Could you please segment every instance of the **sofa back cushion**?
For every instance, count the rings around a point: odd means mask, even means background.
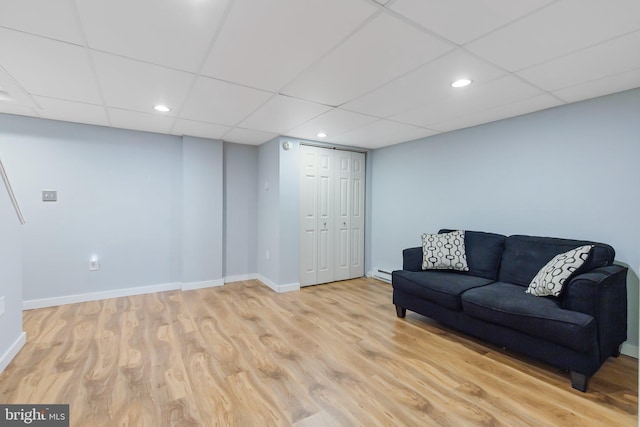
[[[469,272],[460,272],[460,274],[466,274],[493,280],[497,280],[500,261],[503,253],[504,243],[507,236],[491,233],[465,230],[465,245],[467,264],[469,268]],[[456,230],[442,229],[438,233],[447,233]]]
[[[554,257],[559,254],[584,245],[595,245],[589,258],[579,271],[588,271],[601,266],[611,265],[615,257],[615,250],[609,245],[595,242],[567,239],[518,235],[506,237],[505,246],[502,258],[498,277],[499,281],[517,284],[526,287],[544,265]]]

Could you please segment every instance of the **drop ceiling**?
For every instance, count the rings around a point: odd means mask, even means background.
[[[634,0],[139,0],[1,0],[0,5],[0,112],[4,113],[169,134],[188,135],[258,145],[280,135],[369,148],[376,148],[541,110],[633,88],[640,87],[640,1]],[[466,88],[452,88],[449,83],[464,76],[474,82]],[[172,109],[165,114],[152,109],[159,103]],[[328,135],[318,139],[319,131]]]

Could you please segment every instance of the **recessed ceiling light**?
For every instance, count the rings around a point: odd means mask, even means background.
[[[327,137],[327,134],[324,132],[320,132],[315,135],[319,138],[323,138]]]
[[[465,87],[471,84],[472,82],[472,80],[468,79],[460,79],[451,83],[451,86],[455,88],[460,88]]]
[[[172,110],[168,107],[164,105],[158,104],[153,107],[156,111],[163,112],[168,112]]]

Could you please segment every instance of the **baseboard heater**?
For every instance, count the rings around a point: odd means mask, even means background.
[[[373,277],[391,284],[392,280],[390,279],[392,279],[391,272],[384,270],[380,269],[376,269],[373,275]]]

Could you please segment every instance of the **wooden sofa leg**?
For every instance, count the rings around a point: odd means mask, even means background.
[[[572,386],[575,389],[582,392],[586,392],[589,384],[590,377],[584,374],[573,371],[570,371],[570,375]]]
[[[406,314],[406,308],[403,308],[398,305],[396,305],[396,313],[398,318],[405,318]]]

